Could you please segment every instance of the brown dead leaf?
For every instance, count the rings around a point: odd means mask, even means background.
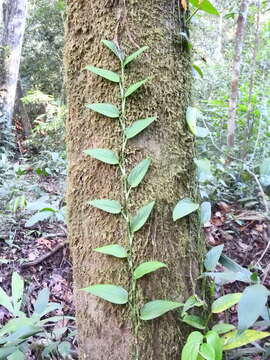
[[[181,0],[181,4],[184,10],[187,11],[187,4],[186,0]]]

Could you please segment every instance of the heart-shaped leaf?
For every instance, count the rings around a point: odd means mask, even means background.
[[[118,83],[120,82],[120,76],[116,73],[112,71],[96,67],[92,66],[86,66],[85,69],[94,73],[95,74],[100,76],[110,81]]]
[[[195,211],[199,208],[199,204],[195,203],[189,198],[185,198],[185,199],[179,201],[175,207],[173,211],[173,220],[175,221],[186,216]]]
[[[82,151],[87,155],[88,155],[105,163],[113,165],[119,164],[119,160],[116,154],[112,151],[108,149],[89,149]]]
[[[107,103],[93,103],[95,104],[90,104],[84,105],[89,109],[90,109],[94,111],[110,118],[118,118],[120,115],[120,113],[118,109],[115,105]]]
[[[141,264],[135,269],[133,275],[134,279],[138,279],[142,277],[147,274],[157,270],[158,269],[163,267],[167,267],[167,265],[161,262],[155,261],[149,261]]]
[[[128,301],[128,292],[123,288],[119,286],[108,284],[96,284],[98,285],[93,285],[86,288],[82,289],[83,290],[112,303],[117,304],[126,304]]]
[[[145,176],[148,170],[151,163],[151,159],[149,158],[143,160],[133,168],[129,175],[127,179],[129,185],[133,188],[137,187],[141,182]]]
[[[127,97],[131,95],[136,91],[143,85],[147,82],[148,78],[145,79],[133,84],[129,87],[128,88],[125,92],[125,97]]]
[[[222,245],[216,246],[210,249],[206,255],[204,263],[204,265],[207,271],[209,271],[214,270],[218,263],[224,247],[223,243]]]
[[[126,258],[127,256],[127,252],[125,248],[117,244],[110,244],[112,245],[107,245],[99,248],[95,248],[94,251],[109,255],[119,258]]]
[[[127,138],[128,139],[132,138],[138,134],[146,128],[154,121],[156,120],[156,117],[150,117],[148,118],[135,121],[132,125],[125,130],[125,134]]]
[[[212,303],[212,313],[219,313],[224,311],[228,309],[239,302],[241,298],[242,294],[243,293],[232,293],[223,296],[219,298]]]
[[[184,305],[183,303],[169,301],[167,300],[155,300],[145,304],[141,309],[140,318],[143,320],[151,320],[153,319],[161,316],[169,311],[173,310],[180,307]]]
[[[130,227],[132,232],[135,232],[141,229],[146,222],[150,215],[155,204],[155,201],[153,201],[151,202],[140,209],[137,214],[133,217],[132,218],[130,222]]]
[[[126,66],[128,64],[140,55],[149,48],[147,47],[149,46],[144,46],[142,47],[130,55],[126,57],[125,61],[124,62],[124,66]]]
[[[93,200],[89,202],[90,205],[106,212],[113,214],[118,214],[120,213],[122,209],[121,205],[118,201],[107,199],[101,199],[97,200]]]

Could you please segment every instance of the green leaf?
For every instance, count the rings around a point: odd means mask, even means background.
[[[190,3],[194,6],[200,10],[204,11],[210,14],[219,16],[219,12],[218,11],[210,2],[211,1],[205,0],[190,0]]]
[[[184,305],[183,303],[169,301],[167,300],[156,300],[149,302],[142,306],[141,310],[140,317],[143,320],[151,320],[153,319],[161,316],[169,311],[173,310],[180,307]]]
[[[106,212],[113,214],[118,214],[120,213],[122,209],[121,205],[118,201],[107,199],[101,199],[97,200],[93,200],[89,202],[90,205]]]
[[[204,265],[207,271],[209,271],[214,270],[218,263],[222,252],[224,247],[223,243],[222,245],[216,246],[210,249],[206,255],[205,262],[204,260]]]
[[[215,356],[214,355],[214,360],[222,360],[222,342],[218,334],[214,331],[208,331],[206,335],[206,340],[208,345],[209,344],[214,350]]]
[[[49,218],[54,214],[54,211],[53,211],[49,210],[51,211],[41,211],[36,213],[28,219],[29,220],[25,223],[25,227],[31,227],[41,221],[47,220]]]
[[[195,211],[199,208],[199,204],[195,203],[189,198],[185,198],[185,199],[179,201],[175,207],[173,211],[173,220],[175,221],[186,216]]]
[[[197,124],[197,119],[201,117],[203,117],[202,116],[201,112],[197,109],[192,107],[188,107],[187,110],[186,115],[186,119],[190,132],[194,135],[198,137],[203,137],[207,136],[209,132],[206,128],[198,127]]]
[[[244,268],[224,254],[221,254],[219,261],[221,265],[222,265],[227,269],[233,272],[240,273],[242,273],[242,278],[246,280],[240,280],[243,281],[250,282],[250,277],[252,274],[248,269]]]
[[[85,69],[90,71],[110,81],[118,83],[120,82],[120,76],[116,73],[112,71],[92,66],[86,66]]]
[[[99,252],[104,254],[113,256],[119,258],[126,258],[127,256],[127,252],[125,248],[117,244],[110,244],[112,245],[107,245],[99,248],[95,248],[94,251]]]
[[[24,354],[24,353],[19,350],[16,351],[7,357],[7,360],[25,360],[26,358]]]
[[[193,69],[198,73],[201,78],[203,78],[203,72],[199,66],[195,64],[192,64]]]
[[[118,109],[115,105],[107,103],[93,103],[95,104],[90,104],[84,105],[89,109],[90,109],[94,111],[110,118],[118,118],[120,115],[120,113]]]
[[[238,309],[238,330],[244,330],[248,328],[254,324],[254,323],[264,310],[269,294],[270,293],[266,287],[260,284],[255,284],[257,285],[252,285],[247,287],[244,291],[239,302]]]
[[[148,78],[145,79],[133,84],[129,87],[128,88],[125,92],[125,97],[127,97],[134,93],[137,90],[143,85],[147,82]]]
[[[96,284],[98,285],[93,285],[86,288],[82,289],[83,290],[112,303],[117,304],[126,304],[128,301],[128,292],[123,288],[119,286],[108,284]]]
[[[23,278],[17,274],[19,273],[13,272],[12,277],[11,288],[12,286],[12,298],[14,310],[15,313],[17,313],[20,309],[22,301],[24,288],[24,282]]]
[[[14,313],[14,309],[10,300],[10,298],[2,288],[0,288],[0,305],[1,305],[6,308],[9,312],[13,314]]]
[[[134,137],[146,128],[154,121],[156,120],[156,117],[151,117],[144,119],[135,121],[132,125],[125,130],[125,134],[127,139],[133,138]]]
[[[240,272],[224,271],[226,272],[207,272],[202,274],[202,276],[208,276],[213,278],[216,284],[217,284],[221,286],[225,284],[237,281],[247,282],[246,277],[246,276],[244,273]]]
[[[119,164],[119,160],[117,156],[112,150],[106,149],[89,149],[82,151],[87,155],[88,155],[105,163],[113,165]]]
[[[186,343],[183,348],[181,356],[181,360],[197,360],[198,358],[199,351],[200,345],[203,341],[203,335],[199,332],[198,331],[194,331],[189,335]]]
[[[206,201],[200,205],[200,223],[203,225],[210,222],[211,218],[211,203]]]
[[[206,158],[202,159],[196,159],[195,157],[194,162],[197,167],[197,173],[198,181],[203,183],[209,181],[213,179],[213,176],[211,170],[211,162],[207,159]]]
[[[130,226],[131,230],[133,233],[141,229],[144,225],[148,219],[150,215],[155,204],[155,201],[153,201],[151,202],[140,209],[139,210],[137,214],[133,217],[132,218],[130,222]]]
[[[118,57],[121,62],[123,62],[124,58],[124,55],[122,51],[117,46],[113,41],[107,40],[102,39],[101,42],[108,48]]]
[[[222,336],[223,342],[223,350],[229,350],[243,346],[256,341],[270,336],[270,332],[265,332],[254,330],[245,330],[244,332],[240,333],[238,331],[234,331],[226,334]]]
[[[124,62],[124,66],[126,66],[128,64],[140,55],[149,48],[147,47],[149,46],[144,46],[142,47],[130,55],[126,57],[125,61]]]
[[[203,358],[207,360],[215,360],[215,352],[211,345],[206,343],[202,343],[204,344],[201,344],[200,349],[199,351]]]
[[[232,330],[235,329],[235,326],[231,324],[224,323],[220,323],[215,325],[212,327],[212,330],[216,332],[218,334],[223,334]]]
[[[243,293],[232,293],[223,296],[219,298],[212,303],[212,313],[219,313],[224,311],[228,309],[239,302],[241,298],[242,294]]]
[[[142,277],[147,274],[152,272],[158,269],[163,267],[167,267],[167,265],[161,262],[155,261],[149,261],[141,264],[134,270],[133,276],[136,280]]]
[[[182,315],[189,310],[194,307],[200,307],[206,304],[205,303],[203,300],[199,299],[197,295],[192,295],[187,299],[185,303],[182,311]]]
[[[37,315],[40,316],[45,312],[49,304],[49,289],[47,288],[43,288],[39,293],[35,303],[34,304],[34,311],[33,316]]]
[[[137,187],[141,182],[144,178],[148,170],[151,163],[151,159],[149,158],[143,160],[134,167],[130,173],[127,179],[129,185],[133,188]]]
[[[183,319],[183,323],[184,322],[193,327],[199,329],[205,329],[205,325],[206,327],[204,320],[200,317],[196,315],[188,315],[186,314]]]

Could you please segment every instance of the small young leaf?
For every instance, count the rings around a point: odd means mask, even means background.
[[[244,330],[252,326],[257,319],[263,311],[269,295],[270,293],[268,289],[264,286],[260,284],[255,284],[257,285],[252,285],[246,288],[243,293],[239,302],[238,309],[238,330]]]
[[[219,336],[216,332],[212,330],[207,332],[206,337],[207,344],[211,346],[214,350],[215,356],[214,355],[214,360],[222,360],[222,342]]]
[[[206,255],[205,262],[204,260],[204,265],[207,271],[209,271],[214,270],[218,263],[222,252],[224,247],[223,243],[222,245],[216,246],[210,249]]]
[[[226,334],[222,337],[224,345],[223,346],[223,350],[229,350],[243,346],[256,341],[270,336],[270,332],[265,332],[254,330],[245,330],[244,332],[240,333],[238,331],[234,331]]]
[[[119,160],[117,156],[112,150],[106,149],[89,149],[82,151],[87,155],[88,155],[105,163],[113,165],[119,164]]]
[[[199,351],[201,355],[202,355],[204,359],[209,360],[215,360],[215,352],[213,348],[210,344],[204,343],[202,345],[201,343],[200,349]]]
[[[204,320],[200,317],[196,315],[188,315],[186,314],[183,318],[183,322],[184,322],[193,327],[199,329],[205,329],[205,325],[206,327]]]
[[[138,279],[149,273],[150,273],[158,269],[163,267],[167,267],[167,265],[161,262],[155,261],[149,261],[141,264],[135,269],[133,275],[134,279]]]
[[[218,334],[223,334],[230,331],[235,329],[235,326],[231,324],[224,323],[220,323],[215,325],[212,327],[212,330],[216,332]]]
[[[124,57],[123,52],[121,51],[113,41],[107,40],[102,39],[101,42],[107,47],[119,58],[122,63],[124,59]]]
[[[35,315],[39,315],[39,316],[45,312],[49,304],[49,289],[47,288],[43,288],[39,293],[35,303],[34,304],[34,311],[33,316]]]
[[[109,255],[119,258],[126,258],[127,256],[127,252],[125,248],[117,244],[110,244],[112,245],[107,245],[99,248],[95,248],[94,251]]]
[[[120,213],[122,209],[121,205],[118,201],[107,199],[101,199],[97,200],[93,200],[89,202],[89,204],[99,209],[112,214],[118,214]]]
[[[92,66],[86,66],[85,69],[90,71],[110,81],[118,83],[120,82],[120,76],[116,73],[112,71]]]
[[[134,137],[146,128],[154,121],[156,120],[156,117],[150,117],[148,118],[135,121],[132,125],[125,130],[125,134],[127,139],[133,138]]]
[[[108,284],[96,284],[98,285],[93,285],[86,288],[82,289],[83,290],[112,303],[117,304],[126,304],[128,301],[128,292],[123,288],[119,286]]]
[[[230,293],[219,298],[212,303],[212,313],[219,313],[224,311],[228,309],[239,302],[241,298],[242,294],[243,293]]]
[[[203,225],[207,223],[211,220],[211,204],[212,203],[204,201],[200,206],[200,223]]]
[[[199,208],[199,204],[195,203],[189,198],[185,198],[185,199],[179,201],[175,207],[173,211],[173,220],[175,221],[181,218],[186,216],[195,211]]]
[[[151,202],[140,209],[139,210],[137,214],[133,217],[132,218],[130,222],[130,227],[132,232],[135,232],[141,229],[146,222],[150,215],[153,208],[155,204],[155,201],[153,201]]]
[[[14,309],[10,300],[10,298],[2,288],[0,286],[0,305],[1,305],[6,308],[9,312],[13,314],[14,313]]]
[[[151,159],[149,158],[143,160],[133,168],[129,175],[127,179],[129,185],[133,188],[137,187],[141,182],[145,176],[148,170],[151,163]]]
[[[124,66],[125,66],[135,59],[137,57],[143,53],[144,51],[148,49],[148,46],[143,46],[143,47],[139,49],[130,55],[126,57],[126,58],[124,62]]]
[[[18,312],[20,309],[22,301],[24,288],[24,282],[23,278],[17,274],[19,273],[13,272],[12,277],[12,284],[11,282],[12,290],[12,298],[14,310],[14,312]]]
[[[180,307],[184,305],[183,303],[175,302],[164,300],[155,300],[145,304],[141,309],[140,318],[143,320],[151,320],[153,319],[161,316],[169,311],[173,310]]]
[[[110,118],[118,118],[120,115],[120,113],[118,109],[115,105],[107,103],[93,103],[95,104],[90,104],[84,105],[89,109],[90,109],[94,111]]]
[[[147,82],[148,78],[145,79],[131,85],[125,92],[125,97],[127,97],[134,93],[137,90],[143,85]]]

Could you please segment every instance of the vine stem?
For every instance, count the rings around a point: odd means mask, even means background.
[[[122,215],[125,221],[126,225],[126,231],[128,246],[128,256],[127,258],[131,281],[129,292],[129,307],[131,312],[132,318],[132,326],[135,337],[134,360],[139,360],[139,352],[138,335],[138,331],[140,323],[136,303],[136,280],[133,275],[134,271],[133,241],[134,235],[131,230],[130,223],[130,218],[131,218],[128,207],[129,203],[129,197],[131,189],[128,184],[126,166],[126,151],[127,139],[125,134],[126,126],[126,107],[125,84],[125,71],[123,62],[121,62],[121,80],[119,84],[121,97],[121,113],[119,119],[119,121],[122,133],[122,140],[120,158],[119,166],[120,168],[122,181],[122,188],[123,206]]]

